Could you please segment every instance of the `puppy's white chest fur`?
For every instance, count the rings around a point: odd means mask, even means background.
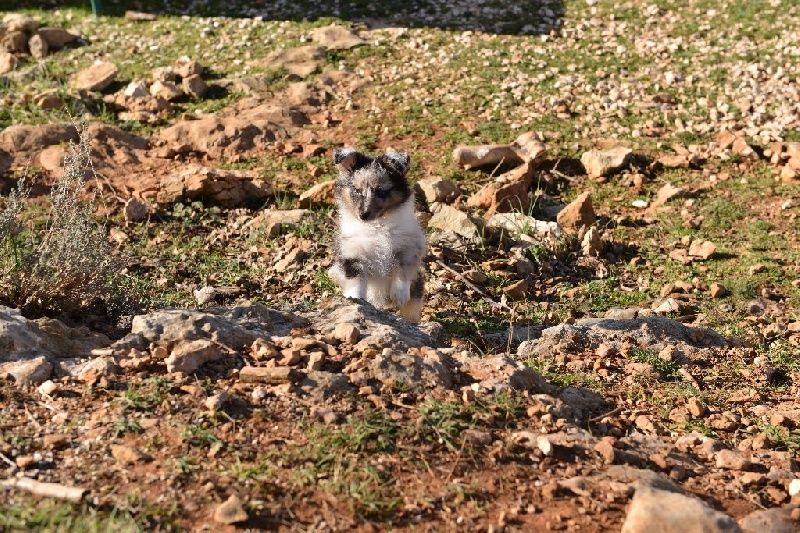
[[[385,277],[390,275],[397,264],[397,255],[406,252],[416,255],[422,255],[425,245],[424,235],[415,217],[413,200],[409,200],[399,207],[374,220],[363,221],[352,215],[348,210],[341,209],[339,222],[340,236],[340,252],[342,256],[357,258],[362,262],[365,274],[369,277]]]

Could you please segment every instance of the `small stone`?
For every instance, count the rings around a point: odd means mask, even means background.
[[[768,269],[766,267],[763,263],[760,263],[753,265],[748,269],[750,276],[760,273],[764,272]]]
[[[217,292],[215,288],[211,286],[206,286],[194,291],[194,295],[195,299],[200,306],[205,305],[214,301],[215,297],[216,299]]]
[[[793,479],[789,484],[788,488],[788,492],[791,497],[795,496],[799,494],[800,494],[800,479]]]
[[[333,332],[333,337],[338,340],[347,344],[354,345],[359,341],[361,334],[357,326],[351,323],[341,323],[337,324]]]
[[[419,190],[423,195],[428,203],[441,202],[450,203],[462,193],[457,185],[450,180],[439,177],[434,177],[421,180],[416,183],[415,188]]]
[[[281,356],[276,359],[276,364],[283,366],[293,366],[297,364],[301,360],[302,356],[302,352],[297,349],[288,348],[280,351]]]
[[[717,511],[698,498],[668,491],[656,489],[641,483],[636,489],[626,517],[621,529],[621,533],[689,533],[697,532],[720,533],[741,533],[739,527],[731,517]]]
[[[222,350],[220,346],[206,339],[199,339],[179,345],[173,349],[170,355],[165,361],[168,373],[180,372],[188,374],[196,370],[205,363],[219,359],[223,354]]]
[[[149,89],[150,94],[155,97],[160,97],[169,100],[173,100],[181,96],[184,93],[178,88],[174,82],[157,80],[152,83]]]
[[[581,250],[584,256],[591,257],[597,257],[603,252],[603,242],[601,232],[595,227],[591,227],[585,234],[581,244]]]
[[[182,86],[184,93],[195,98],[201,99],[208,93],[208,86],[204,80],[197,74],[186,77],[184,77],[182,81]]]
[[[589,177],[594,179],[608,176],[614,172],[619,170],[627,164],[632,154],[631,149],[624,147],[617,147],[607,150],[592,149],[583,153],[581,157],[581,162],[586,170]]]
[[[734,413],[728,412],[724,412],[722,413],[717,413],[710,415],[707,419],[707,423],[711,428],[723,431],[731,432],[738,428],[740,424],[738,417]]]
[[[62,48],[67,44],[74,42],[79,39],[79,36],[61,28],[53,27],[40,27],[36,33],[44,39],[50,49],[58,49]]]
[[[716,467],[728,470],[745,471],[752,468],[753,464],[744,454],[744,453],[737,450],[729,450],[725,449],[719,451],[716,456]]]
[[[231,495],[228,499],[217,507],[214,512],[213,518],[215,522],[222,524],[234,524],[244,522],[248,520],[248,516],[243,507],[241,500],[235,495]]]
[[[149,456],[140,450],[130,446],[124,445],[110,444],[111,455],[118,461],[123,463],[130,464],[151,460]]]
[[[734,141],[731,147],[732,152],[739,155],[743,157],[751,158],[758,157],[754,150],[747,142],[743,137],[737,137]]]
[[[92,91],[101,91],[107,88],[116,78],[119,73],[119,69],[112,63],[100,61],[89,67],[80,71],[72,78],[71,85],[75,90]]]
[[[565,228],[576,230],[583,226],[591,226],[596,220],[596,215],[592,203],[590,192],[586,191],[581,194],[557,214],[557,222]]]
[[[194,75],[201,75],[203,71],[203,66],[198,62],[186,56],[180,56],[175,62],[173,69],[174,73],[183,78],[187,78]]]
[[[509,298],[513,300],[522,300],[526,298],[529,289],[529,285],[526,279],[521,280],[503,288],[504,294]]]
[[[43,437],[42,444],[43,448],[48,449],[58,449],[64,447],[69,443],[70,439],[69,435],[61,433],[54,434],[48,434]]]
[[[640,429],[646,432],[651,433],[658,433],[658,429],[650,417],[646,415],[638,415],[634,421],[634,424]]]
[[[703,404],[698,398],[693,397],[688,400],[687,404],[687,408],[692,417],[696,419],[702,418],[706,413],[706,408]]]
[[[177,75],[174,70],[170,67],[156,67],[151,71],[151,75],[154,82],[170,83],[174,84],[177,80]]]
[[[211,411],[217,411],[223,407],[231,398],[227,392],[223,391],[208,397],[204,402],[205,407]]]
[[[41,395],[49,397],[53,395],[54,393],[58,391],[59,387],[56,383],[51,380],[47,380],[40,385],[37,390]]]
[[[239,380],[248,383],[263,383],[273,385],[277,385],[294,382],[301,378],[302,374],[292,367],[260,367],[244,366],[239,373]]]
[[[694,257],[698,257],[704,260],[708,259],[714,254],[716,250],[716,246],[710,241],[693,241],[689,248],[688,255]]]
[[[613,464],[616,460],[616,453],[615,449],[613,445],[609,440],[605,439],[601,439],[594,447],[594,451],[598,453],[602,458],[605,464],[609,465]]]
[[[16,463],[17,467],[23,470],[29,469],[38,463],[38,460],[32,455],[23,455],[16,457],[14,462]]]
[[[49,51],[49,47],[47,41],[43,39],[41,35],[37,34],[33,34],[28,41],[28,46],[30,53],[34,58],[39,59],[43,59],[48,56]]]
[[[279,352],[275,346],[264,338],[257,338],[250,347],[250,353],[253,358],[258,361],[263,361],[273,359],[277,356]]]
[[[316,184],[302,193],[299,198],[299,207],[302,208],[307,209],[315,205],[333,205],[334,201],[334,192],[336,180],[330,180]]]
[[[124,216],[126,221],[133,222],[141,222],[147,219],[149,211],[147,204],[142,200],[135,198],[131,198],[125,203],[124,210]]]
[[[0,74],[5,74],[12,71],[17,67],[18,61],[17,57],[13,54],[9,52],[4,52],[0,51]]]
[[[710,294],[712,298],[721,298],[727,296],[729,292],[725,286],[719,283],[711,283],[709,290],[710,290]]]
[[[669,183],[667,183],[657,192],[655,201],[653,205],[663,205],[673,199],[678,198],[684,195],[685,191],[684,188],[676,187]]]

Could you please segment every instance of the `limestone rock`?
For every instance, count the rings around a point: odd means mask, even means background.
[[[603,252],[603,243],[601,231],[595,227],[592,227],[587,230],[581,243],[581,250],[584,256],[591,257],[597,257]]]
[[[415,185],[415,189],[421,192],[428,203],[440,202],[445,203],[450,203],[462,193],[457,185],[450,180],[444,178],[434,177],[425,179],[418,181]]]
[[[309,208],[315,205],[333,205],[335,201],[334,194],[335,184],[335,180],[329,180],[324,182],[316,184],[302,193],[299,198],[299,207],[304,208]]]
[[[172,174],[163,177],[160,186],[156,199],[159,204],[168,204],[187,200],[206,199],[226,207],[240,206],[249,200],[261,200],[268,197],[272,194],[271,186],[260,175],[244,172],[219,170],[199,165],[190,165]]]
[[[732,518],[711,508],[701,500],[697,498],[640,485],[636,490],[620,533],[741,533],[741,529]]]
[[[100,61],[89,67],[78,72],[72,79],[70,84],[73,89],[87,91],[101,91],[107,88],[116,78],[120,71],[113,63]]]
[[[483,223],[471,217],[466,213],[455,208],[444,204],[434,204],[431,208],[433,214],[428,223],[428,227],[437,230],[444,232],[451,232],[467,240],[479,240],[483,235]]]
[[[7,375],[11,376],[15,384],[20,387],[26,388],[40,385],[51,377],[53,370],[53,366],[46,357],[42,356],[8,363],[0,363],[0,376]]]
[[[216,523],[229,525],[244,522],[248,520],[247,512],[244,509],[241,500],[235,495],[231,495],[228,499],[217,507],[214,512],[213,518]]]
[[[197,74],[196,74],[182,78],[182,88],[185,94],[198,99],[205,97],[209,89],[207,83]]]
[[[146,315],[138,315],[132,320],[131,334],[142,338],[146,344],[152,343],[170,350],[178,346],[197,340],[207,340],[219,345],[235,350],[239,350],[251,345],[259,335],[257,331],[250,330],[238,324],[236,320],[201,311],[173,309],[165,309],[152,312]]]
[[[313,41],[330,50],[344,50],[365,44],[364,40],[353,32],[342,26],[333,24],[329,26],[318,28],[312,31],[311,37]]]
[[[796,533],[800,528],[800,522],[793,515],[800,506],[794,505],[786,505],[788,506],[755,511],[746,516],[741,522],[741,526],[743,533]]]
[[[123,90],[123,94],[126,96],[136,98],[143,98],[149,94],[147,84],[140,80],[134,80],[127,85]]]
[[[133,222],[140,222],[147,219],[149,211],[147,204],[141,200],[134,198],[130,198],[125,204],[123,211],[124,216],[126,221]]]
[[[198,339],[186,343],[178,344],[172,351],[169,357],[166,359],[167,371],[171,373],[176,372],[180,372],[187,374],[195,371],[206,362],[217,360],[223,356],[224,354],[220,346],[206,339]]]
[[[149,90],[151,95],[159,97],[169,101],[179,97],[184,93],[171,81],[163,81],[157,80],[152,83]]]
[[[369,376],[380,382],[389,390],[399,384],[421,394],[428,390],[441,389],[448,389],[452,387],[453,379],[452,373],[439,357],[435,358],[427,357],[416,357],[412,355],[397,353],[398,354],[378,355],[371,361],[369,368]]]
[[[8,32],[25,32],[30,33],[36,31],[39,26],[39,20],[29,15],[16,13],[8,13],[3,18],[3,24]]]
[[[664,205],[672,199],[679,198],[686,192],[682,187],[676,187],[669,183],[661,187],[657,193],[655,201],[653,203],[654,206]]]
[[[596,220],[596,215],[592,203],[590,191],[587,191],[582,193],[574,200],[567,205],[557,216],[557,220],[560,225],[565,228],[576,230],[583,226],[591,226]]]
[[[697,240],[692,242],[689,248],[688,253],[689,256],[699,258],[703,260],[706,260],[712,257],[716,251],[716,246],[710,241],[701,241]]]
[[[18,310],[0,306],[0,362],[17,360],[41,356],[56,358],[83,357],[92,350],[108,346],[111,342],[103,335],[91,332],[83,328],[70,328],[57,320],[46,318],[31,320],[24,318]]]
[[[41,38],[45,40],[50,49],[58,49],[62,48],[66,45],[74,42],[79,39],[79,36],[61,28],[53,27],[41,27],[36,32]]]
[[[313,213],[310,209],[290,209],[286,210],[274,209],[262,210],[249,224],[253,229],[264,228],[267,234],[273,236],[278,236],[283,229],[290,231],[294,229],[305,220],[311,217]]]
[[[34,34],[29,38],[28,43],[28,48],[30,53],[34,58],[39,59],[43,59],[48,56],[49,51],[49,47],[47,42],[38,34]]]
[[[544,240],[561,240],[565,238],[565,233],[558,223],[554,222],[535,219],[534,217],[517,212],[509,213],[497,213],[488,218],[487,222],[490,226],[510,232],[514,235],[526,235]]]
[[[303,78],[311,74],[323,65],[327,57],[327,53],[324,47],[309,45],[294,48],[280,49],[276,50],[268,55],[264,60],[258,62],[259,66],[274,70],[285,70],[290,74]]]
[[[509,144],[505,145],[457,146],[453,152],[453,160],[455,164],[465,169],[503,165],[511,166],[532,163],[534,167],[544,160],[546,153],[546,147],[539,139],[535,132],[526,132]]]
[[[18,61],[17,57],[13,53],[0,51],[0,74],[5,74],[12,71],[17,67]]]
[[[606,150],[592,149],[583,153],[581,157],[581,162],[586,170],[589,177],[594,179],[602,177],[606,177],[619,170],[627,164],[632,154],[631,148],[623,147],[617,147]]]
[[[197,120],[182,121],[160,131],[156,136],[167,145],[188,146],[197,151],[213,154],[233,155],[264,147],[278,139],[283,138],[297,126],[308,123],[308,118],[302,113],[294,109],[274,106],[255,112],[247,113],[247,116],[236,116],[224,117],[217,115]]]
[[[182,56],[175,60],[173,68],[174,73],[182,78],[186,78],[195,75],[201,75],[203,71],[203,66],[198,62],[186,56]]]
[[[133,464],[151,460],[151,457],[147,454],[136,448],[127,445],[111,444],[109,447],[113,458],[119,462],[125,464]]]
[[[172,67],[167,66],[163,66],[154,68],[151,72],[151,76],[154,82],[169,83],[174,84],[177,80],[178,76]]]

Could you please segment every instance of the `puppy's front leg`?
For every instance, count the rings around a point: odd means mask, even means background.
[[[390,295],[393,302],[398,308],[406,304],[410,298],[411,280],[401,275],[393,279],[391,285],[391,291]]]
[[[366,299],[367,287],[366,279],[363,274],[363,269],[361,263],[355,259],[342,259],[337,264],[335,268],[341,273],[338,280],[341,287],[343,295],[348,298]]]

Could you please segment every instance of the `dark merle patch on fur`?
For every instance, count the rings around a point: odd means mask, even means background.
[[[341,260],[342,269],[344,273],[346,278],[354,278],[360,276],[363,270],[363,266],[359,260],[351,258]]]
[[[422,273],[423,272],[419,272],[413,281],[410,288],[410,297],[417,299],[422,299],[424,292],[424,281]]]

